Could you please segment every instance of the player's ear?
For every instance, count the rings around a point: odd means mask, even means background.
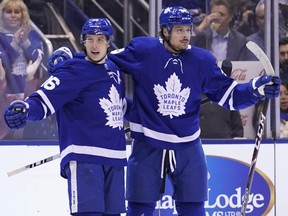
[[[170,36],[169,35],[168,29],[167,28],[163,28],[163,35],[166,37]]]

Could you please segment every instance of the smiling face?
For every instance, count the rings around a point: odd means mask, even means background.
[[[3,22],[4,27],[9,30],[12,31],[16,31],[21,27],[23,16],[23,14],[20,6],[17,5],[12,3],[12,4],[7,5],[3,10],[2,16]]]
[[[93,61],[99,63],[103,63],[105,62],[105,58],[104,58],[107,53],[107,50],[109,46],[109,43],[106,36],[104,35],[88,35],[90,34],[86,35],[86,40],[85,38],[84,44],[88,58]]]

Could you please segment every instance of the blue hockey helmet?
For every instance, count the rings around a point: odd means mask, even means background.
[[[88,34],[95,35],[106,35],[109,39],[109,41],[112,41],[114,32],[113,28],[110,22],[107,18],[91,18],[86,21],[82,28],[82,31],[80,37],[80,42],[83,43],[84,41],[84,36]]]
[[[159,20],[160,28],[167,27],[169,31],[171,30],[174,25],[191,25],[192,27],[193,22],[193,18],[191,13],[185,8],[181,6],[174,6],[172,7],[168,7],[163,9],[160,15]]]

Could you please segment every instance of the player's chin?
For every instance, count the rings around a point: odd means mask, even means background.
[[[90,59],[96,62],[97,62],[102,59],[103,59],[104,56],[100,55],[101,54],[97,54],[93,53],[95,54],[90,54],[89,57]]]
[[[178,47],[182,50],[187,49],[189,44],[190,43],[180,43],[182,44]]]

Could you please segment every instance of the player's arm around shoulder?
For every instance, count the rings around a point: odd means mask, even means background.
[[[87,63],[87,61],[83,58],[75,58],[71,59],[68,59],[64,61],[60,62],[55,65],[54,64],[53,73],[48,73],[53,76],[61,76],[62,73],[67,74],[72,74],[77,75],[77,72],[81,74],[84,72],[85,72],[85,66]],[[60,72],[60,75],[59,74]]]
[[[47,64],[47,68],[48,72],[50,75],[54,73],[54,72],[57,68],[57,65],[60,65],[58,64],[67,61],[65,60],[74,59],[84,59],[85,57],[84,53],[82,52],[74,52],[68,47],[60,47],[52,53],[52,54],[48,59]]]
[[[159,39],[160,38],[140,36],[142,37],[136,37],[132,39],[128,45],[124,48],[119,49],[111,51],[111,54],[118,55],[127,55],[131,57],[133,54],[135,58],[137,58],[138,56],[139,60],[144,60],[140,57],[143,57],[146,53],[146,55],[150,52],[155,52],[155,50],[160,44]]]

